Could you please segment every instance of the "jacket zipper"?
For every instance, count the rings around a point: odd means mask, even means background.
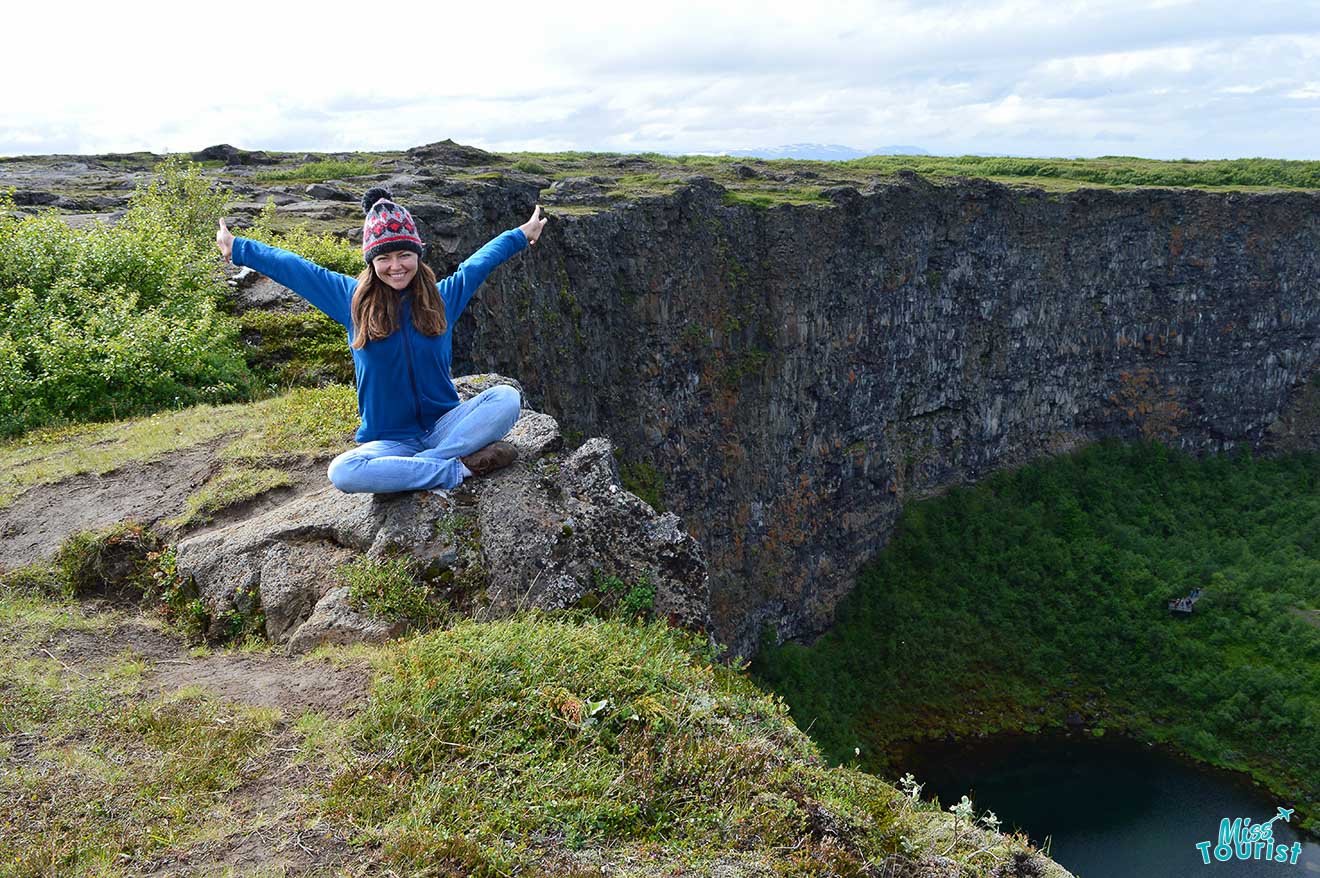
[[[411,347],[408,337],[408,327],[410,323],[410,304],[405,301],[405,307],[401,316],[401,324],[400,328],[403,338],[410,382],[412,388],[416,423],[425,434],[426,428],[422,421],[422,415],[420,403],[420,395],[417,385]]]

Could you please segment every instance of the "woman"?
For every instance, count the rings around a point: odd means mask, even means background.
[[[355,370],[361,425],[356,433],[357,447],[336,457],[329,466],[328,479],[343,492],[388,492],[453,489],[471,475],[482,475],[512,463],[517,454],[512,445],[499,441],[517,421],[520,405],[519,392],[505,384],[491,388],[461,403],[450,376],[452,329],[464,308],[489,273],[514,254],[535,243],[546,223],[538,204],[527,223],[498,235],[461,264],[454,274],[440,282],[422,259],[424,248],[411,214],[384,189],[373,188],[363,197],[365,216],[362,246],[366,268],[356,279],[328,270],[286,251],[232,235],[221,219],[216,239],[222,254],[236,265],[248,266],[296,292],[347,330]]]

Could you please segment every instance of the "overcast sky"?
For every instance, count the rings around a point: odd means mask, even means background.
[[[712,152],[804,142],[839,144],[861,149],[908,143],[939,154],[986,153],[1046,156],[1242,157],[1320,158],[1320,0],[1163,0],[972,2],[836,2],[829,0],[691,3],[469,2],[268,2],[259,4],[16,3],[6,10],[5,73],[0,89],[0,154],[193,151],[222,141],[250,149],[330,151],[404,148],[447,138],[497,151],[546,150]]]

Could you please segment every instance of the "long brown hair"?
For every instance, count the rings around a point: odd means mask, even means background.
[[[401,292],[394,289],[380,279],[373,266],[368,265],[358,277],[357,285],[351,300],[351,317],[355,332],[351,347],[359,350],[368,343],[391,335],[399,327],[400,302]],[[436,277],[432,269],[419,259],[418,270],[408,288],[412,295],[412,324],[420,332],[429,336],[439,336],[447,330],[447,323],[443,301],[438,294]]]

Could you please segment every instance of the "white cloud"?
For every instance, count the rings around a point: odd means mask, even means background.
[[[155,2],[113,7],[18,6],[7,12],[8,73],[0,87],[0,153],[60,151],[191,150],[222,141],[250,148],[326,150],[401,148],[448,137],[493,149],[576,149],[707,151],[805,141],[837,142],[862,148],[903,141],[941,152],[1005,152],[1065,155],[1119,151],[1161,157],[1262,154],[1316,158],[1320,121],[1290,111],[1320,97],[1320,7],[1292,2],[1004,0],[993,2],[821,0],[809,3],[735,1],[707,7],[685,0],[629,10],[618,3],[416,5],[400,12],[331,1],[265,4],[258,13]]]

